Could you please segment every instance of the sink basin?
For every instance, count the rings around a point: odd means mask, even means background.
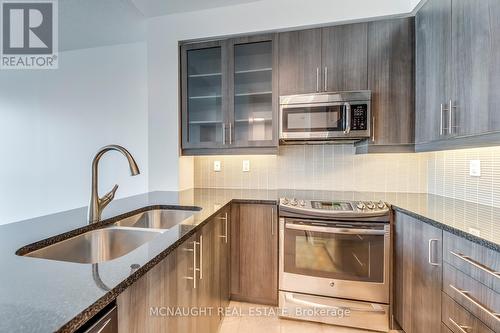
[[[25,256],[78,263],[94,264],[111,260],[122,256],[151,240],[161,232],[153,230],[144,230],[113,227],[91,231],[26,254]]]
[[[115,225],[125,227],[142,228],[146,228],[161,229],[165,230],[169,229],[190,218],[196,213],[195,211],[181,210],[164,210],[158,209],[156,210],[152,210],[140,213],[124,219],[117,222]]]

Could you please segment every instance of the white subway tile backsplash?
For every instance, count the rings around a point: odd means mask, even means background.
[[[279,155],[219,156],[205,156],[195,157],[195,187],[274,189],[278,188],[359,191],[426,192],[427,188],[427,181],[426,172],[421,171],[427,168],[423,154],[355,155],[353,145],[300,145],[281,147]],[[214,160],[221,160],[222,168],[220,172],[214,172],[212,166]],[[241,166],[244,159],[250,161],[251,168],[249,172],[243,172]]]
[[[429,193],[467,201],[500,207],[500,147],[410,154],[393,154],[355,155],[353,145],[319,145],[315,146],[300,145],[281,147],[278,155],[218,156],[203,156],[195,157],[194,180],[195,187],[274,189],[280,188],[349,191]],[[481,177],[470,177],[469,172],[469,163],[471,159],[481,160]],[[213,160],[222,160],[222,172],[213,172]],[[249,160],[251,167],[249,172],[242,172],[242,160]],[[466,223],[468,215],[473,214],[464,207],[463,220],[456,223]]]
[[[471,202],[500,207],[500,147],[491,147],[489,148],[481,148],[439,152],[428,154],[428,193],[449,197]],[[469,175],[470,160],[481,160],[481,176],[476,178]],[[467,211],[467,215],[475,213]]]

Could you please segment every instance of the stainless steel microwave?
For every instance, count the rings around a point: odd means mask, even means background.
[[[349,92],[323,93],[284,96],[280,96],[280,108],[279,135],[281,143],[294,143],[319,142],[339,140],[354,142],[371,137],[371,112],[370,108],[371,96],[371,91],[351,91]]]

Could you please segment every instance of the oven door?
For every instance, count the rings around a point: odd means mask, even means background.
[[[390,225],[381,223],[335,222],[328,221],[280,218],[280,289],[284,291],[298,292],[317,295],[384,303],[389,303]]]
[[[280,108],[280,139],[305,139],[318,140],[336,137],[344,137],[348,133],[344,133],[346,128],[348,115],[348,103],[322,103],[308,104],[282,105]]]

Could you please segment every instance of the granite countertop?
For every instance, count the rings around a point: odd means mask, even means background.
[[[132,283],[143,275],[198,229],[224,206],[233,201],[277,204],[279,198],[284,196],[309,199],[364,200],[382,200],[392,205],[394,209],[404,212],[443,229],[455,233],[498,251],[500,247],[500,209],[426,194],[285,190],[195,189],[177,192],[153,192],[113,201],[103,212],[103,224],[113,222],[117,217],[126,216],[149,207],[162,208],[180,208],[194,211],[192,216],[180,218],[178,225],[155,237],[152,241],[141,246],[122,257],[96,265],[72,263],[18,256],[16,251],[30,244],[75,230],[80,233],[88,227],[86,220],[86,207],[0,226],[0,257],[4,268],[0,277],[0,332],[72,332],[111,302]],[[140,266],[139,270],[131,270],[132,264]],[[99,273],[99,279],[95,278],[96,267]]]

